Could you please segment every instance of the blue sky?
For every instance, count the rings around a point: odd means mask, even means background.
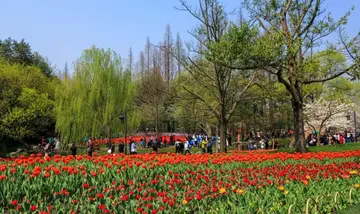
[[[111,48],[120,53],[123,58],[127,57],[129,48],[132,47],[135,59],[144,46],[147,35],[154,44],[163,39],[166,24],[170,24],[174,38],[178,31],[184,41],[191,41],[191,36],[186,33],[198,23],[189,14],[176,10],[173,6],[180,6],[178,0],[34,0],[30,1],[24,0],[9,0],[1,2],[0,11],[1,28],[0,33],[0,39],[11,37],[18,40],[25,39],[32,47],[36,51],[45,56],[60,69],[63,69],[66,61],[70,66],[81,54],[82,50],[94,45],[104,48]],[[355,5],[356,9],[351,16],[348,25],[347,31],[351,36],[360,30],[360,0],[327,0],[326,4],[328,11],[338,18]],[[226,7],[230,10],[239,8],[241,0],[222,0]],[[189,0],[189,2],[195,5],[197,1]]]

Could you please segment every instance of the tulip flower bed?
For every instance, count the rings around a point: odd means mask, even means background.
[[[55,156],[50,159],[45,160],[41,157],[24,157],[0,162],[0,213],[141,213],[307,213],[329,213],[337,209],[342,209],[351,204],[356,204],[360,202],[360,177],[358,173],[360,166],[360,150],[351,152],[294,154],[282,153],[261,153],[253,152],[245,153],[235,152],[227,154],[203,155],[181,155],[171,154],[157,155],[153,154],[125,156],[121,155],[111,155],[90,157],[84,156]]]

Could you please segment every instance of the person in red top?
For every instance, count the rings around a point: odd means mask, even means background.
[[[345,143],[345,139],[343,135],[341,135],[339,140],[340,144],[344,144]]]

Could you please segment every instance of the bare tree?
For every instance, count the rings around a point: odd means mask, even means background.
[[[152,72],[155,73],[159,73],[161,75],[162,71],[161,73],[162,57],[162,49],[160,48],[152,48]],[[154,84],[156,84],[155,82]]]
[[[144,53],[142,50],[139,55],[139,58],[137,64],[138,68],[138,72],[140,72],[141,79],[142,78],[143,78],[146,71],[146,65]]]
[[[161,118],[164,114],[164,104],[166,85],[162,77],[157,64],[156,65],[153,71],[144,75],[144,77],[140,83],[138,90],[139,90],[137,94],[136,101],[138,105],[141,109],[141,113],[144,121],[148,120],[148,124],[152,125],[154,121],[155,122],[154,126],[157,134],[160,129],[160,124]]]
[[[170,82],[172,79],[174,67],[173,52],[173,40],[170,25],[167,25],[166,28],[165,32],[163,45],[162,48],[161,48],[164,55],[163,59],[164,65],[164,70],[165,80],[169,88],[170,84]]]
[[[233,69],[225,65],[219,61],[226,61],[226,64],[232,65],[234,58],[228,57],[229,49],[227,45],[222,43],[229,26],[226,14],[222,5],[216,0],[199,0],[199,9],[194,9],[183,0],[181,0],[181,8],[177,9],[188,12],[202,24],[198,28],[189,33],[196,39],[200,46],[194,48],[190,47],[190,51],[196,54],[205,57],[201,58],[194,58],[188,57],[184,67],[190,74],[192,79],[196,81],[196,87],[192,88],[185,85],[183,87],[188,93],[202,102],[217,119],[219,127],[220,137],[220,152],[226,151],[226,130],[228,123],[245,93],[252,86],[256,71],[248,70]],[[204,93],[211,97],[211,101],[205,99]],[[253,42],[245,39],[240,41],[246,43]],[[219,60],[224,56],[228,60]],[[200,87],[203,91],[200,95],[199,91]],[[252,37],[245,37],[248,39]]]
[[[130,46],[128,57],[128,65],[127,65],[129,72],[133,73],[131,72],[133,72],[133,54],[132,49]]]
[[[183,60],[184,54],[185,56],[183,44],[179,33],[177,33],[176,37],[175,48],[175,52],[176,58],[175,56],[177,63],[177,71],[176,75],[180,75],[182,68],[181,61]]]
[[[68,79],[70,77],[69,74],[69,70],[67,62],[65,62],[65,64],[64,69],[60,78],[64,79]]]
[[[147,37],[145,48],[144,52],[145,52],[146,68],[146,72],[149,73],[151,69],[151,60],[152,48],[151,44],[150,39],[151,38]]]

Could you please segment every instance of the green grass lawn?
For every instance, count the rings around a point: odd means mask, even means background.
[[[336,152],[340,151],[359,150],[360,148],[360,142],[356,143],[349,143],[341,145],[329,145],[323,146],[309,147],[310,152]],[[159,148],[158,152],[161,153],[175,153],[175,147],[173,146],[169,146],[167,147]],[[104,143],[100,146],[100,150],[96,151],[98,154],[102,155],[107,153],[107,147]],[[78,146],[77,154],[85,154],[87,153],[87,149],[85,145],[80,145],[82,146]],[[138,147],[137,151],[139,154],[150,153],[152,152],[152,148],[146,149],[148,148],[140,148]],[[292,153],[296,151],[293,149],[286,148],[282,148],[272,152],[285,152]],[[191,149],[191,153],[201,153],[201,149],[197,147],[192,147]],[[284,146],[287,145],[288,141],[287,139],[281,139],[283,140],[279,143]],[[69,149],[68,150],[64,150],[60,153],[63,155],[67,155],[71,153]],[[235,150],[237,150],[237,147],[231,146],[232,147],[228,147],[228,151]],[[117,144],[116,147],[115,151],[117,154]],[[215,154],[215,147],[213,147],[213,150]]]
[[[332,213],[335,214],[359,214],[360,212],[360,205],[355,205],[351,206],[345,209],[343,209],[339,211]]]
[[[309,147],[309,151],[312,152],[335,152],[344,151],[355,150],[359,150],[360,148],[360,142],[356,142],[358,143],[352,143],[332,145],[318,146],[313,147]],[[284,148],[283,148],[276,151],[274,152],[287,152],[291,153],[295,151],[294,149]]]

